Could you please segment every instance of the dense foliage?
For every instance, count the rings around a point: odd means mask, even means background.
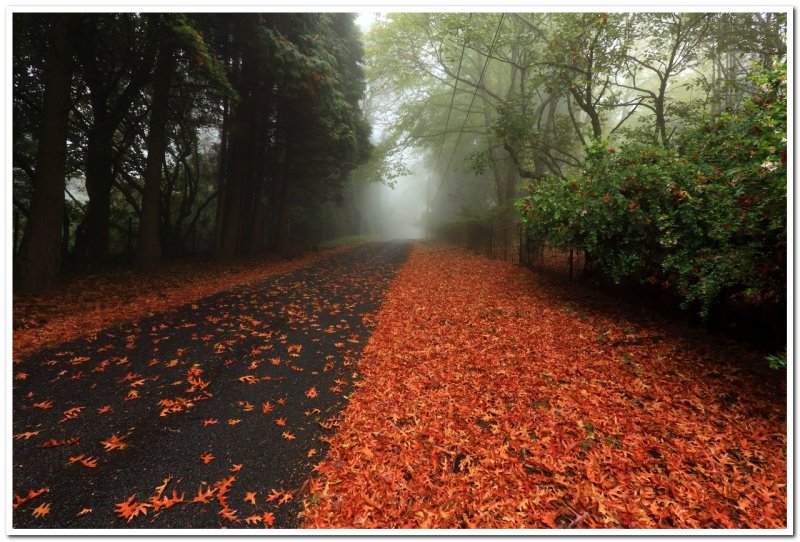
[[[65,263],[77,269],[95,268],[115,261],[132,262],[141,270],[153,269],[162,258],[203,250],[225,260],[272,250],[286,254],[318,241],[341,218],[335,212],[352,170],[367,159],[371,150],[370,129],[360,105],[365,93],[360,36],[351,14],[246,14],[242,13],[202,14],[156,13],[28,14],[14,14],[14,227],[15,283],[21,288],[34,289],[54,283]]]
[[[786,293],[786,154],[787,150],[786,101],[786,63],[781,62],[753,77],[759,91],[732,110],[703,121],[680,135],[676,148],[627,141],[614,150],[599,140],[589,147],[582,170],[566,180],[550,175],[529,185],[528,194],[516,202],[531,238],[555,247],[580,247],[599,270],[619,282],[632,279],[666,287],[676,287],[686,306],[695,302],[704,317],[717,302],[732,295],[769,302],[784,302]]]

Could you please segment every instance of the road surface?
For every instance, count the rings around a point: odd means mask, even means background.
[[[304,269],[210,296],[197,302],[30,355],[14,366],[13,395],[13,527],[18,528],[202,528],[297,527],[304,486],[328,448],[325,441],[336,429],[336,419],[358,379],[357,358],[375,325],[375,314],[395,274],[409,253],[409,243],[370,243]]]

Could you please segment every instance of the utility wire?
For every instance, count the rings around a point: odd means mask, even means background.
[[[447,174],[451,165],[465,128],[477,95],[477,93],[481,86],[493,51],[496,44],[501,26],[506,13],[502,13],[498,23],[492,43],[488,52],[487,57],[478,82],[476,86],[466,115],[451,155],[436,193],[431,201],[435,201],[439,194],[445,182],[447,182]]]
[[[434,165],[434,173],[438,167],[446,137],[450,119],[454,103],[454,99],[456,94],[461,70],[466,47],[466,38],[463,43],[458,65],[453,91],[448,109],[447,117],[444,131],[442,135],[442,139]],[[430,211],[431,203],[430,194],[431,174],[429,174],[428,179],[426,195],[426,226],[426,239],[429,235],[428,230],[430,219]],[[472,15],[470,12],[468,20],[471,20]]]
[[[466,40],[465,38],[462,48],[454,84],[454,86],[449,105],[447,117],[444,131],[441,144],[434,164],[434,168],[437,168],[439,163],[447,133],[447,132],[456,94],[461,70],[466,47]],[[469,14],[468,23],[471,18],[472,14]]]

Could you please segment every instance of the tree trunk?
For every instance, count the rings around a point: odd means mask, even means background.
[[[96,56],[102,47],[92,38],[96,21],[94,17],[84,17],[80,26],[76,31],[85,34],[77,43],[76,52],[82,66],[84,78],[88,88],[93,120],[92,128],[88,129],[85,180],[89,199],[76,241],[75,252],[78,257],[93,263],[105,263],[109,254],[109,244],[111,192],[114,174],[114,137],[122,120],[143,87],[149,82],[157,41],[151,33],[154,27],[149,24],[141,59],[133,65],[111,67],[112,73],[108,72],[109,67]],[[127,84],[121,87],[120,82],[126,80]],[[126,76],[118,77],[124,69]]]
[[[289,206],[289,176],[290,172],[289,163],[291,159],[292,127],[288,119],[285,117],[278,121],[284,123],[283,129],[284,133],[283,149],[279,149],[279,173],[276,177],[277,190],[276,195],[276,222],[274,242],[274,251],[285,256],[289,254],[289,230],[288,226],[289,218],[288,214]]]
[[[135,263],[137,269],[143,271],[151,270],[159,265],[161,253],[159,234],[160,189],[162,174],[162,164],[166,150],[166,125],[168,112],[170,81],[174,64],[174,56],[172,46],[162,43],[154,75],[151,114],[147,145],[147,153],[142,208],[140,219],[139,238]]]
[[[72,59],[73,49],[71,23],[71,14],[60,14],[55,21],[50,38],[44,74],[45,80],[41,135],[38,145],[37,156],[38,169],[31,202],[30,216],[25,229],[19,255],[17,276],[19,288],[23,290],[34,290],[49,286],[56,280],[60,269],[62,225],[64,205],[66,155],[66,143],[70,105],[70,89],[72,72],[74,65]]]
[[[95,124],[87,135],[87,147],[85,181],[86,189],[89,198],[79,236],[76,240],[75,252],[79,258],[92,262],[101,263],[107,260],[109,251],[110,207],[112,181],[113,149],[113,137],[118,124],[104,117],[97,108],[92,108],[95,115]]]
[[[214,238],[213,252],[217,254],[221,254],[221,247],[222,229],[224,213],[225,189],[228,165],[227,156],[228,152],[229,112],[228,99],[226,96],[223,101],[222,123],[220,137],[219,156],[217,178],[218,185],[217,194],[218,194],[215,209]]]

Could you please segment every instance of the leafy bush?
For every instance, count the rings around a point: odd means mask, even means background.
[[[615,150],[598,141],[589,147],[582,172],[567,181],[549,177],[538,182],[516,204],[531,239],[558,247],[580,246],[602,272],[618,283],[629,279],[676,288],[683,298],[685,307],[696,301],[704,318],[718,301],[733,295],[765,301],[785,300],[786,260],[786,66],[783,62],[754,76],[760,92],[736,110],[703,122],[685,132],[676,149],[630,142]]]

